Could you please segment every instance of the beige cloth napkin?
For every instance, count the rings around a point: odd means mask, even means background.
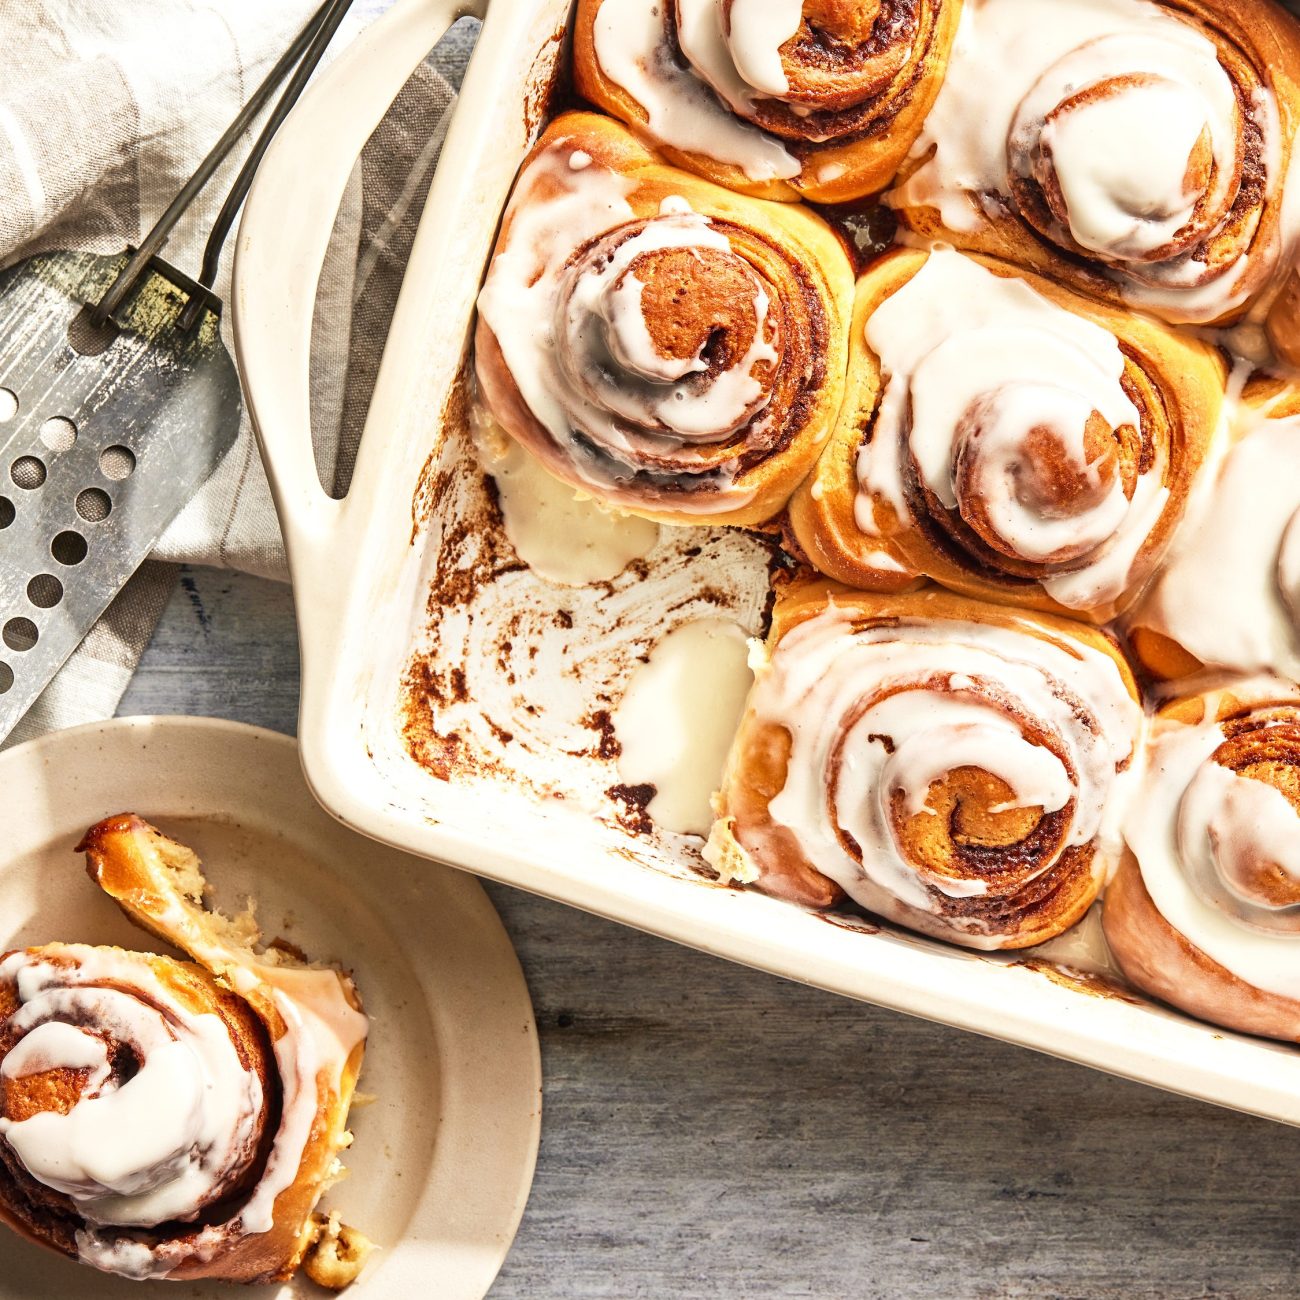
[[[320,0],[0,0],[0,261],[6,266],[41,250],[67,247],[110,253],[139,240],[306,20]],[[313,333],[313,429],[322,481],[341,492],[346,486],[401,277],[443,135],[453,92],[429,62],[411,78],[361,157],[340,210],[319,290]],[[179,562],[214,565],[286,580],[282,541],[258,453],[245,416],[238,440],[222,466],[175,520],[150,560],[135,576],[12,734],[11,744],[49,730],[112,715],[173,587]],[[196,271],[206,234],[244,154],[238,149],[180,225],[162,255],[184,271]],[[392,0],[358,0],[334,47],[351,38]],[[229,255],[216,288],[228,299]]]

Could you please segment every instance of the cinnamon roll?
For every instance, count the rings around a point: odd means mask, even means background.
[[[674,523],[759,524],[777,514],[812,464],[831,428],[843,390],[853,278],[846,254],[830,228],[805,209],[738,196],[664,164],[621,125],[591,114],[568,114],[553,122],[520,172],[479,301],[475,364],[481,393],[498,422],[555,476],[579,491],[626,512]]]
[[[1100,305],[990,259],[903,249],[888,253],[860,280],[852,329],[849,386],[836,429],[815,470],[790,503],[789,520],[799,548],[821,572],[875,592],[906,589],[926,577],[972,596],[1104,622],[1133,600],[1165,553],[1211,442],[1224,393],[1225,367],[1217,351],[1147,319]]]
[[[1235,431],[1236,439],[1196,502],[1168,560],[1145,598],[1127,619],[1130,642],[1137,657],[1153,676],[1165,679],[1183,678],[1207,668],[1250,673],[1273,672],[1300,683],[1300,392],[1261,382],[1249,389]]]
[[[1294,1041],[1300,1040],[1300,696],[1285,684],[1257,682],[1177,700],[1159,712],[1151,729],[1145,774],[1124,827],[1128,849],[1103,901],[1103,927],[1112,952],[1127,979],[1142,990],[1197,1016],[1232,1029]]]
[[[583,96],[648,136],[669,159],[729,188],[766,198],[842,202],[877,193],[889,183],[915,141],[941,85],[957,26],[961,0],[647,0],[579,0],[574,29],[574,66],[577,89]]]
[[[337,971],[298,963],[277,950],[255,953],[252,917],[232,922],[201,906],[205,884],[195,855],[136,817],[123,814],[92,827],[82,844],[91,877],[141,926],[188,954],[190,960],[76,944],[54,943],[0,955],[0,1218],[32,1240],[107,1272],[134,1278],[211,1279],[252,1283],[286,1280],[302,1265],[310,1277],[337,1287],[356,1277],[369,1245],[350,1229],[344,1250],[337,1226],[312,1219],[323,1188],[339,1174],[338,1154],[350,1141],[345,1122],[363,1052],[368,1024],[351,980]]]
[[[1019,948],[1046,941],[1082,918],[1119,857],[1117,798],[1132,758],[1142,717],[1133,679],[1114,643],[1100,631],[1062,619],[1022,614],[933,589],[891,597],[861,594],[820,581],[796,583],[778,596],[765,666],[761,666],[729,761],[707,856],[722,876],[818,909],[849,898],[872,912],[929,935],[977,949]]]
[[[1300,24],[1272,0],[1053,0],[1048,13],[1039,0],[983,0],[966,6],[946,81],[891,200],[910,231],[1015,262],[1110,300],[1122,301],[1176,323],[1223,324],[1238,320],[1258,302],[1264,311],[1295,257],[1300,230],[1300,171],[1293,160],[1300,113]]]

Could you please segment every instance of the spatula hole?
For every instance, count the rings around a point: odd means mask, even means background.
[[[16,516],[16,509],[12,501],[4,497],[0,497],[0,530],[9,527],[13,522]]]
[[[18,398],[12,390],[0,387],[0,423],[6,422],[12,419],[17,415],[19,407]]]
[[[8,620],[4,625],[2,635],[4,643],[8,648],[17,652],[25,652],[34,647],[39,639],[39,632],[34,622],[26,618],[19,617]]]
[[[112,508],[112,501],[106,492],[97,488],[87,488],[79,493],[75,503],[77,512],[82,519],[92,523],[99,522],[107,518]]]
[[[57,606],[63,598],[64,588],[59,579],[52,574],[39,574],[32,578],[27,587],[28,598],[37,608],[48,609]]]
[[[14,683],[14,673],[7,663],[0,662],[0,695],[7,693],[12,687]]]
[[[77,428],[73,421],[60,415],[46,420],[41,427],[39,436],[43,445],[53,453],[63,453],[72,449],[77,439]]]
[[[68,334],[69,343],[75,351],[84,356],[92,356],[99,355],[109,347],[118,336],[119,332],[116,327],[107,321],[97,326],[91,320],[91,309],[88,305],[75,317],[69,327]]]
[[[11,467],[11,478],[16,485],[25,490],[33,490],[42,486],[46,478],[46,468],[44,462],[34,456],[22,456],[15,460]]]
[[[51,545],[51,552],[55,560],[66,566],[75,566],[84,560],[88,551],[88,545],[85,538],[79,533],[69,530],[56,535]]]
[[[135,471],[136,460],[133,452],[127,446],[115,445],[106,448],[100,453],[99,464],[101,473],[111,481],[124,481]]]

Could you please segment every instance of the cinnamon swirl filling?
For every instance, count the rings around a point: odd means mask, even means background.
[[[1160,711],[1151,729],[1145,773],[1123,826],[1128,849],[1119,877],[1105,898],[1104,924],[1108,940],[1126,975],[1139,987],[1207,1019],[1246,1031],[1290,1039],[1300,1034],[1300,705],[1291,686],[1275,679],[1260,679],[1177,700]]]
[[[810,901],[804,888],[808,871],[817,872],[866,908],[915,928],[981,949],[1035,944],[1073,923],[1091,903],[1117,857],[1113,801],[1132,754],[1140,711],[1117,655],[1022,617],[990,615],[990,607],[933,592],[884,600],[830,589],[828,598],[778,610],[779,636],[755,688],[733,757],[725,797],[725,831],[754,866],[760,886]]]
[[[800,267],[785,258],[761,232],[686,211],[624,224],[589,241],[572,256],[558,280],[555,310],[554,391],[574,437],[573,464],[601,492],[633,491],[643,500],[725,492],[750,465],[784,448],[796,427],[805,389],[824,380],[825,323]]]
[[[939,5],[921,0],[804,0],[773,4],[766,0],[675,0],[665,36],[675,41],[691,69],[714,89],[735,113],[795,147],[856,139],[878,130],[899,113],[934,43]]]
[[[881,552],[905,574],[925,576],[968,593],[1105,621],[1133,600],[1164,555],[1208,447],[1223,394],[1223,366],[1210,350],[1153,325],[1139,325],[1044,282],[1016,276],[1010,268],[946,250],[926,254],[906,250],[888,255],[861,280],[855,332],[861,330],[860,379],[810,487],[800,490],[791,512],[793,530],[812,562],[832,576],[872,589],[884,589],[880,560],[863,558]]]
[[[188,953],[192,962],[109,947],[56,943],[0,955],[0,1218],[33,1240],[102,1270],[127,1277],[265,1282],[287,1280],[301,1264],[314,1276],[312,1212],[348,1140],[345,1121],[368,1030],[351,979],[335,970],[251,950],[257,930],[219,917],[200,904],[204,883],[194,854],[128,813],[93,827],[83,843],[91,876],[132,919]]]
[[[73,944],[11,953],[0,962],[0,981],[12,1010],[0,1023],[0,1161],[10,1186],[9,1209],[75,1250],[87,1224],[103,1238],[125,1240],[117,1231],[176,1223],[178,1233],[249,1190],[262,1172],[281,1106],[273,1054],[264,1030],[249,1008],[201,969],[167,959]]]
[[[580,92],[635,126],[640,126],[675,159],[733,187],[775,198],[809,197],[836,202],[878,192],[888,183],[915,138],[940,85],[960,6],[957,0],[675,0],[581,0],[576,26],[575,71]]]

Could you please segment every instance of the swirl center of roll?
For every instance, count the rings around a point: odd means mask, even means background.
[[[1022,216],[1046,239],[1116,263],[1140,265],[1170,261],[1189,252],[1226,218],[1239,182],[1242,163],[1242,122],[1232,81],[1217,61],[1213,46],[1189,31],[1175,30],[1161,39],[1133,34],[1107,36],[1078,46],[1043,74],[1019,105],[1007,139],[1008,178]]]
[[[954,447],[953,475],[958,509],[963,519],[990,547],[1007,556],[1055,564],[1085,556],[1103,544],[1121,524],[1129,504],[1114,430],[1083,396],[1046,385],[1020,385],[978,400],[962,419]]]
[[[1066,99],[1044,122],[1033,156],[1033,169],[1053,213],[1078,244],[1094,252],[1140,259],[1158,253],[1190,222],[1209,190],[1214,168],[1213,146],[1204,107],[1187,87],[1159,77],[1118,77],[1097,84]]]
[[[140,985],[137,989],[76,982],[75,968],[56,962],[30,964],[18,974],[21,1004],[0,1030],[0,1138],[33,1180],[72,1199],[84,1220],[104,1226],[150,1226],[173,1220],[190,1220],[237,1187],[256,1159],[266,1103],[258,1072],[246,1063],[233,1036],[241,1032],[215,1011],[195,1014],[170,1000],[147,966],[124,957],[117,964]],[[260,1040],[242,1044],[245,1051],[260,1049]]]
[[[1041,584],[1048,597],[1077,610],[1117,600],[1139,567],[1150,565],[1168,519],[1177,445],[1155,365],[1099,322],[1049,296],[1052,291],[995,271],[948,249],[933,252],[869,314],[865,336],[885,380],[872,425],[857,454],[855,521],[863,534],[895,538],[909,565],[947,583],[956,569],[997,585]]]
[[[596,408],[597,418],[586,418],[584,401],[572,403],[575,424],[597,443],[649,434],[686,442],[719,443],[752,421],[771,400],[773,381],[785,343],[771,285],[708,220],[692,212],[674,212],[647,221],[630,223],[592,242],[574,258],[566,273],[556,308],[557,353],[562,369],[578,394]],[[612,413],[623,426],[612,431],[600,413]]]
[[[896,852],[920,881],[950,898],[1006,895],[1047,870],[1065,848],[1072,825],[1075,777],[1052,738],[1015,714],[993,684],[951,679],[946,683],[918,682],[869,704],[848,730],[836,758],[837,780],[831,784],[838,822],[862,851],[869,853],[878,834],[870,829],[874,822],[886,826]],[[875,772],[874,785],[864,786],[862,772]]]
[[[1198,769],[1184,792],[1178,812],[1178,843],[1194,888],[1203,899],[1263,929],[1300,931],[1300,726],[1286,723],[1271,725],[1266,716],[1224,728],[1232,733]]]
[[[1106,382],[1088,352],[1068,338],[1039,334],[1022,327],[984,326],[955,332],[921,361],[912,377],[910,449],[915,475],[934,513],[955,510],[983,542],[1005,558],[1040,565],[1060,564],[1086,558],[1108,543],[1126,519],[1136,479],[1134,457],[1122,454],[1124,444],[1137,437],[1131,424],[1124,435],[1096,408],[1126,415],[1132,408],[1109,399]],[[1046,382],[1039,375],[1060,376]]]
[[[672,383],[692,374],[729,371],[746,357],[758,338],[766,296],[763,286],[751,267],[729,250],[672,248],[638,254],[605,291],[601,304],[611,353],[628,373],[647,380]]]

